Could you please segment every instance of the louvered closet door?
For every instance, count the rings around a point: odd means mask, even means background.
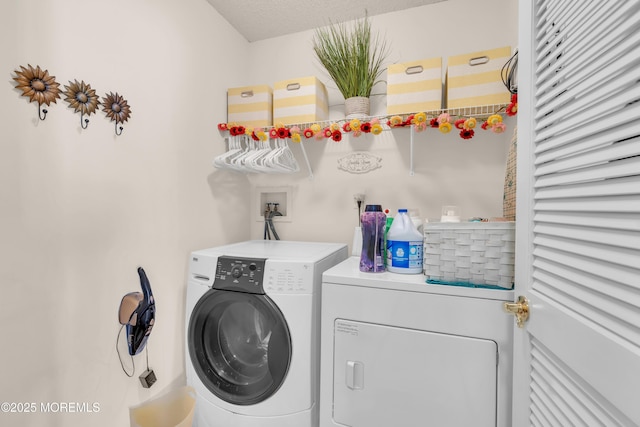
[[[513,426],[640,426],[640,0],[520,0],[518,168],[516,294],[529,298],[531,314],[523,329],[516,328],[515,337],[514,403]]]

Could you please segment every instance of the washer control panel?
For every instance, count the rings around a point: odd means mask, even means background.
[[[309,264],[303,263],[304,264],[291,262],[290,263],[272,262],[266,266],[264,282],[264,287],[267,294],[281,293],[294,294],[305,294],[313,292],[313,269]]]
[[[243,258],[227,256],[219,256],[217,260],[216,272],[213,287],[215,289],[233,290],[237,291],[260,294],[264,294],[263,282],[266,258]]]

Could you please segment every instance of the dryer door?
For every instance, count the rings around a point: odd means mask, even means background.
[[[273,395],[282,384],[287,374],[291,360],[292,347],[289,329],[281,312],[272,300],[266,295],[212,289],[205,294],[195,306],[190,319],[188,334],[189,354],[196,372],[206,387],[214,394],[224,401],[239,405],[249,405],[258,403]]]
[[[336,425],[376,427],[429,425],[451,427],[455,426],[496,427],[497,389],[498,384],[497,367],[498,344],[491,340],[467,337],[377,324],[336,319],[334,325],[334,373],[333,418]]]

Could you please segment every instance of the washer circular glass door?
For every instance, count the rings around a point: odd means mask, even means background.
[[[259,403],[274,394],[284,382],[291,360],[291,342],[290,333],[284,317],[274,302],[266,295],[211,289],[197,303],[191,315],[188,333],[188,343],[190,358],[197,373],[204,385],[213,393],[224,401],[239,405],[249,405]]]

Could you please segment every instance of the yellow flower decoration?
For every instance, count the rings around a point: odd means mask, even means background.
[[[371,133],[375,135],[379,135],[383,130],[383,128],[381,124],[379,123],[374,123],[371,127]]]
[[[245,130],[245,135],[251,136],[254,130],[254,128],[250,127],[246,127]]]
[[[391,126],[393,127],[401,125],[403,122],[403,121],[402,117],[395,115],[397,116],[392,116],[389,121]]]
[[[260,141],[266,141],[268,139],[267,134],[263,131],[259,131],[257,132],[256,133],[257,138],[258,137]]]
[[[495,115],[491,115],[487,120],[487,121],[489,124],[490,125],[494,125],[500,123],[502,123],[502,116],[497,114],[493,114]]]
[[[413,121],[415,124],[419,124],[425,122],[426,120],[426,114],[423,112],[421,112],[414,115]]]
[[[446,134],[450,132],[452,128],[452,127],[451,123],[447,122],[443,123],[442,122],[439,126],[439,130],[444,134]]]
[[[300,143],[301,141],[301,137],[299,133],[293,133],[291,136],[291,140],[295,143]]]
[[[476,127],[477,122],[475,118],[472,117],[466,120],[465,119],[464,125],[463,125],[465,129],[472,129]]]
[[[360,130],[361,124],[360,120],[358,119],[353,119],[349,122],[351,130],[354,131]]]
[[[313,132],[315,134],[316,134],[321,131],[322,128],[321,127],[318,123],[313,123],[310,128]]]
[[[332,123],[330,126],[331,131],[341,130],[340,129],[340,125],[337,123]]]

